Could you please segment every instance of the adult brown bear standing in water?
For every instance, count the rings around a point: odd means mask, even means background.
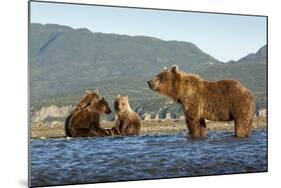
[[[213,82],[204,80],[196,75],[179,71],[178,66],[174,65],[171,70],[166,69],[158,74],[154,80],[147,81],[151,90],[159,92],[161,94],[169,97],[183,106],[187,127],[190,135],[197,137],[202,137],[206,136],[206,128],[205,119],[216,121],[227,121],[234,120],[235,126],[235,135],[238,137],[247,137],[251,134],[253,118],[255,110],[254,99],[252,92],[239,82],[235,80],[222,80]]]
[[[78,111],[98,101],[99,99],[99,91],[97,90],[92,91],[90,90],[86,90],[84,96],[77,105],[70,113],[66,119],[65,122],[65,133],[67,137],[71,137],[72,136],[70,131],[69,128],[69,122],[72,116]]]
[[[73,138],[74,137],[81,137],[102,136],[107,136],[111,135],[111,133],[109,129],[103,129],[100,125],[100,115],[104,113],[108,114],[112,113],[107,102],[104,98],[103,98],[98,101],[93,103],[86,107],[74,113],[69,122],[69,130]]]

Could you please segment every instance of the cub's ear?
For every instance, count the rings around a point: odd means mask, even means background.
[[[165,65],[164,68],[165,71],[168,70],[168,69]]]
[[[180,70],[179,69],[178,65],[173,65],[171,69],[172,74],[173,73],[175,73]]]
[[[85,92],[85,94],[90,94],[92,91],[90,89],[86,89]]]
[[[98,95],[99,93],[99,89],[97,88],[93,91]]]
[[[127,95],[124,97],[128,99],[128,95]]]
[[[118,94],[117,97],[120,97],[120,94]]]

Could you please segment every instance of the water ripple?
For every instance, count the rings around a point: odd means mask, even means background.
[[[255,131],[251,137],[242,139],[234,137],[232,132],[209,133],[208,138],[200,139],[189,138],[185,134],[169,135],[143,136],[121,137],[88,138],[67,140],[63,139],[35,140],[31,140],[31,182],[32,186],[52,185],[114,181],[144,179],[166,178],[171,177],[204,175],[267,171],[267,132],[261,131]]]

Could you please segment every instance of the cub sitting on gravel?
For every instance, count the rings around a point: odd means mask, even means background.
[[[107,136],[111,135],[111,134],[110,130],[104,129],[100,126],[100,115],[104,113],[108,114],[112,113],[107,102],[104,98],[102,98],[96,102],[92,103],[88,106],[76,112],[71,118],[69,124],[70,134],[71,132],[72,137],[81,137],[102,136]]]
[[[99,99],[99,91],[97,90],[92,91],[90,90],[86,90],[85,93],[84,97],[83,97],[74,109],[73,109],[65,120],[64,129],[65,127],[65,133],[67,137],[71,137],[72,136],[69,129],[69,122],[74,113],[88,106],[92,103],[94,103],[98,101]]]
[[[138,114],[132,110],[129,103],[128,96],[122,96],[118,95],[114,102],[114,106],[116,115],[116,120],[115,125],[111,130],[112,134],[115,135],[139,135],[141,126],[141,120]]]

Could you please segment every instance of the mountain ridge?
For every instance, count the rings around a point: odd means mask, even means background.
[[[255,53],[251,53],[247,55],[244,57],[243,57],[236,62],[239,63],[247,63],[251,62],[260,63],[267,63],[267,45],[265,45],[258,49],[259,50]]]
[[[35,107],[45,106],[49,104],[62,105],[76,104],[86,88],[94,88],[99,87],[101,91],[109,100],[113,100],[117,94],[128,94],[133,103],[139,108],[151,108],[152,111],[158,111],[152,107],[159,106],[157,101],[165,99],[149,90],[146,83],[147,80],[152,78],[165,66],[169,67],[176,63],[184,71],[197,73],[202,77],[209,80],[230,79],[235,79],[239,80],[253,91],[258,98],[257,102],[265,105],[266,99],[266,45],[252,55],[250,54],[240,59],[236,62],[228,63],[224,63],[214,58],[203,51],[193,43],[180,41],[167,41],[152,37],[144,36],[135,36],[112,34],[106,34],[98,32],[93,32],[85,28],[74,29],[70,27],[53,24],[46,24],[44,25],[35,23],[30,25],[30,41],[31,57],[30,61],[31,69],[31,105]],[[170,110],[176,110],[169,105]]]

